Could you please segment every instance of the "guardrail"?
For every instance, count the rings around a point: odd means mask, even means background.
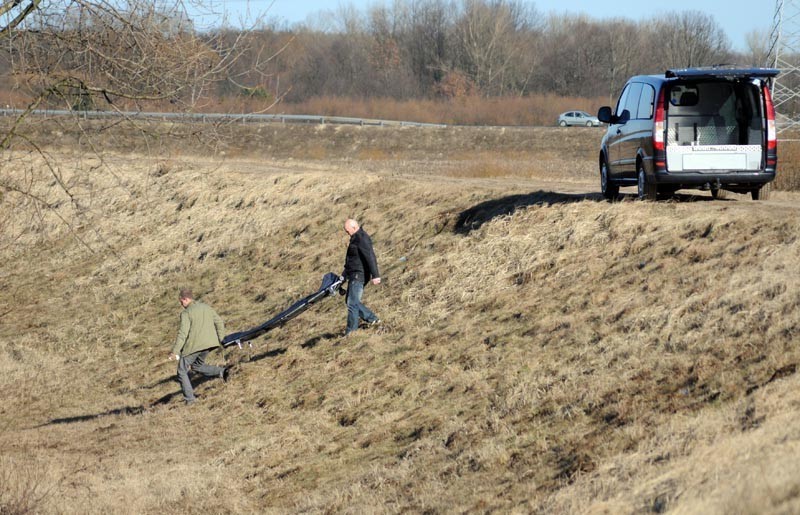
[[[443,128],[447,125],[428,123],[333,116],[280,114],[235,114],[213,113],[183,113],[137,112],[101,111],[88,110],[82,111],[56,110],[33,110],[30,114],[47,117],[76,116],[86,119],[93,118],[108,118],[123,117],[141,119],[158,119],[162,120],[202,122],[225,121],[246,123],[251,122],[338,124],[369,126],[396,126],[432,127]],[[23,110],[7,108],[0,110],[0,116],[18,116],[24,112]]]

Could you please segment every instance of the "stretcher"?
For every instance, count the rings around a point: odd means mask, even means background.
[[[248,342],[263,335],[273,329],[279,327],[304,312],[310,307],[319,301],[327,297],[335,295],[337,293],[344,293],[340,290],[345,278],[332,272],[324,275],[322,281],[320,288],[315,292],[297,301],[290,306],[262,324],[258,326],[245,331],[238,332],[227,335],[221,342],[223,347],[228,347],[236,344],[240,349],[243,343]]]

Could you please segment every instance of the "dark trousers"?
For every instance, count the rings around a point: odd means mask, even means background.
[[[177,377],[182,389],[185,402],[192,402],[196,400],[191,382],[189,378],[189,370],[196,372],[208,377],[221,377],[224,370],[222,367],[205,364],[205,359],[212,349],[208,349],[180,357],[178,364],[177,373]]]

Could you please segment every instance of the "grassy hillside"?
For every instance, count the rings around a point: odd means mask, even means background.
[[[449,144],[437,155],[430,130],[323,129],[325,137],[309,138],[296,151],[315,145],[326,153],[304,158],[265,136],[260,160],[247,156],[221,161],[196,155],[154,159],[140,153],[106,153],[103,164],[69,151],[59,156],[61,179],[75,186],[77,199],[58,208],[73,230],[48,214],[23,217],[1,202],[0,271],[0,447],[0,512],[367,512],[720,513],[790,513],[800,510],[800,423],[796,336],[800,330],[800,279],[795,271],[800,252],[797,195],[779,192],[769,203],[684,196],[669,202],[602,202],[597,192],[591,143],[571,146],[574,156],[555,156],[544,139],[519,138],[515,148],[478,143],[501,135],[464,129],[461,155]],[[249,348],[214,355],[235,367],[231,383],[194,380],[200,403],[184,408],[168,353],[178,322],[177,289],[188,284],[221,313],[231,332],[256,325],[317,288],[323,273],[341,270],[347,238],[340,225],[347,216],[358,217],[375,242],[384,282],[367,288],[364,301],[384,319],[383,327],[343,340],[345,309],[341,298],[328,299]],[[37,160],[21,156],[15,174],[39,169]],[[372,139],[384,142],[361,156],[356,147]],[[41,184],[41,195],[52,194],[53,182]]]

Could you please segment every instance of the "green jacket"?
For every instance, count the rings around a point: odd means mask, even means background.
[[[224,322],[211,307],[195,299],[181,312],[179,330],[172,350],[173,354],[184,356],[219,346],[225,334]]]

